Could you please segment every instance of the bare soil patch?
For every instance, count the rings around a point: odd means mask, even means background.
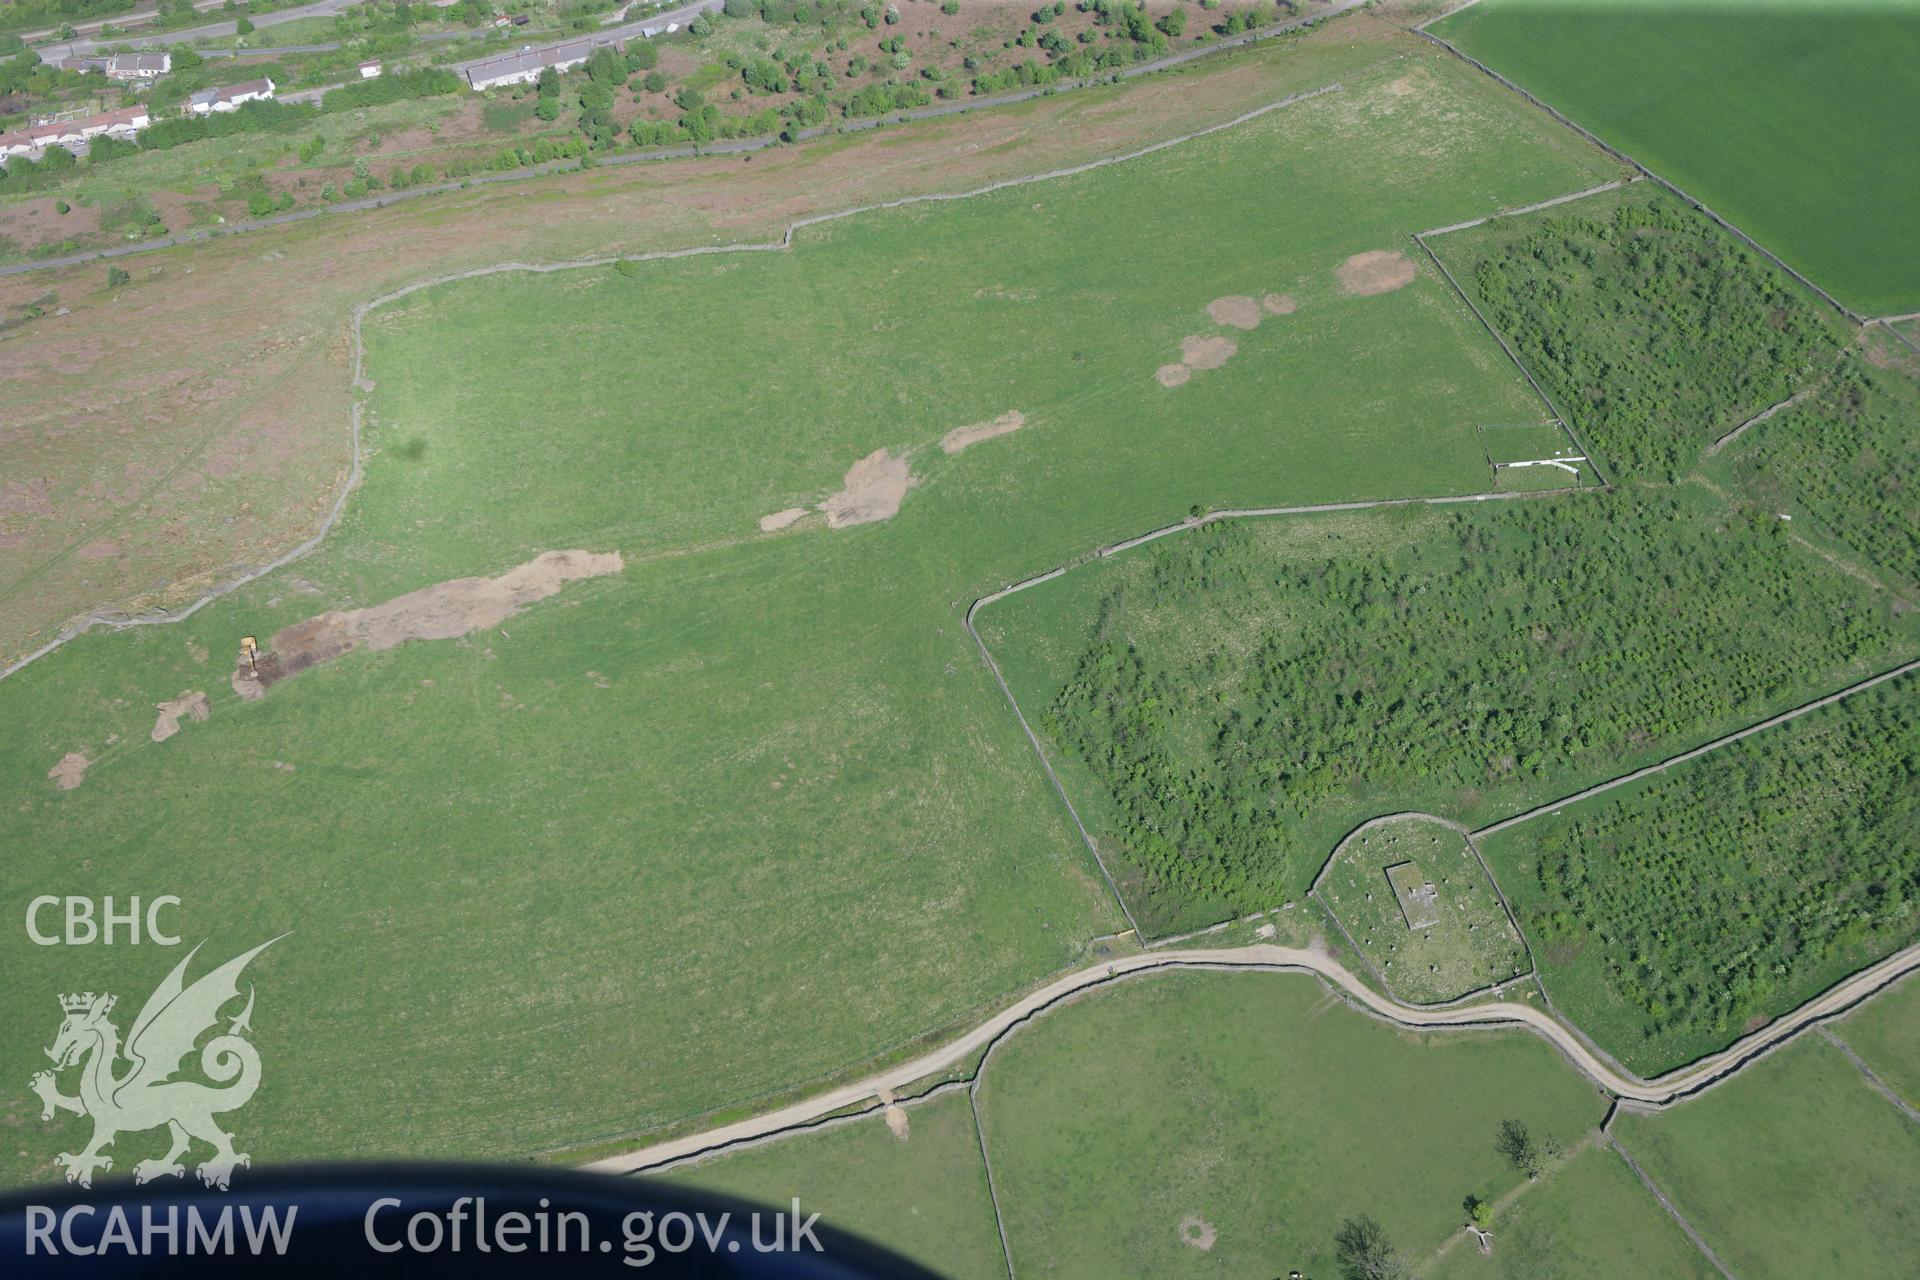
[[[1277,294],[1269,292],[1262,295],[1261,305],[1267,312],[1279,316],[1290,315],[1298,309],[1298,303],[1291,295]]]
[[[60,789],[69,791],[78,787],[84,780],[85,774],[92,762],[83,752],[69,752],[52,768],[48,771],[47,777],[53,780]]]
[[[1238,351],[1237,343],[1228,338],[1211,335],[1192,335],[1184,339],[1181,344],[1184,363],[1193,370],[1207,370],[1219,368]]]
[[[150,735],[152,742],[163,742],[175,735],[179,730],[182,717],[187,717],[196,722],[205,722],[209,717],[209,701],[205,691],[187,691],[174,699],[157,703],[158,716]]]
[[[1263,317],[1260,305],[1250,296],[1232,295],[1216,299],[1207,306],[1208,315],[1217,323],[1245,330],[1256,329]]]
[[[1190,1215],[1179,1221],[1178,1232],[1182,1243],[1201,1251],[1209,1251],[1216,1242],[1217,1232],[1213,1225],[1197,1215]]]
[[[786,528],[806,515],[808,510],[803,507],[793,507],[764,516],[758,522],[759,529],[763,532],[771,532]]]
[[[1368,251],[1351,256],[1335,273],[1344,291],[1357,296],[1372,296],[1398,290],[1413,281],[1417,268],[1404,254],[1394,251]]]
[[[252,664],[242,655],[232,676],[232,687],[244,698],[257,698],[272,684],[309,667],[329,661],[355,649],[384,650],[414,639],[447,640],[500,624],[528,605],[552,596],[570,581],[618,573],[625,567],[619,552],[549,551],[499,576],[456,579],[418,590],[365,609],[327,612],[279,630]]]
[[[1019,430],[1027,424],[1024,414],[1016,409],[1002,414],[988,422],[953,429],[942,438],[941,445],[944,452],[950,455],[959,453],[974,444]]]
[[[1161,366],[1156,372],[1156,378],[1163,387],[1177,387],[1186,383],[1191,378],[1191,371],[1185,363],[1171,363]]]
[[[889,1104],[884,1108],[883,1115],[888,1128],[894,1138],[903,1143],[908,1142],[910,1135],[910,1125],[908,1116],[905,1110],[896,1104]]]
[[[822,503],[831,530],[890,519],[897,513],[907,490],[917,482],[911,474],[907,457],[894,458],[886,448],[881,448],[857,462],[846,473],[843,489]]]

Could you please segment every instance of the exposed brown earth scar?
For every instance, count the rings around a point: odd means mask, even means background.
[[[47,777],[55,782],[60,789],[69,791],[78,787],[84,780],[86,771],[92,762],[83,752],[69,752],[47,773]]]
[[[820,509],[826,511],[829,529],[838,529],[889,519],[897,513],[907,490],[918,482],[911,474],[908,458],[904,455],[895,459],[884,446],[856,462],[846,473],[842,490],[827,499]]]
[[[793,507],[761,517],[757,525],[762,532],[773,532],[786,528],[805,516],[808,510],[803,507]]]
[[[437,640],[452,639],[499,624],[526,606],[551,596],[570,581],[619,573],[625,566],[619,552],[549,551],[499,576],[456,579],[408,593],[364,609],[328,612],[276,631],[266,650],[251,661],[241,656],[231,678],[232,688],[244,698],[259,698],[272,683],[359,648],[381,651],[415,639]]]
[[[1216,323],[1244,330],[1256,329],[1263,317],[1260,306],[1251,296],[1232,295],[1216,299],[1207,306],[1209,317]]]
[[[186,691],[177,698],[155,704],[159,713],[150,735],[152,742],[164,742],[179,731],[181,719],[184,715],[196,722],[205,722],[209,717],[209,701],[205,691]]]
[[[1347,293],[1357,296],[1373,296],[1398,290],[1411,282],[1416,274],[1416,265],[1401,252],[1377,250],[1352,255],[1336,271],[1337,279]]]
[[[1026,418],[1021,411],[1011,410],[987,422],[956,428],[948,432],[941,440],[941,446],[944,452],[950,455],[957,454],[974,444],[1019,430],[1026,425]]]
[[[1298,303],[1291,295],[1277,294],[1269,292],[1262,295],[1261,306],[1268,312],[1277,316],[1291,315],[1298,307]]]
[[[1181,348],[1184,363],[1193,370],[1209,370],[1219,368],[1238,351],[1237,343],[1228,338],[1215,335],[1192,335],[1182,340]]]

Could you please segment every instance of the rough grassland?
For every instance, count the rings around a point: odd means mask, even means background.
[[[1920,1184],[1920,1127],[1902,1117],[1831,1044],[1812,1037],[1793,1044],[1695,1101],[1651,1117],[1623,1113],[1613,1132],[1733,1272],[1747,1280],[1789,1280],[1796,1277],[1829,1276],[1858,1280],[1894,1280],[1920,1274],[1920,1208],[1911,1192]]]
[[[1533,945],[1543,981],[1557,1008],[1630,1068],[1649,1077],[1716,1049],[1914,939],[1913,901],[1920,896],[1920,872],[1913,851],[1920,840],[1920,712],[1911,675],[1626,788],[1581,802],[1482,840],[1481,847]]]
[[[1413,42],[1385,23],[1357,13],[1307,35],[1220,53],[1148,79],[1031,100],[1016,107],[782,147],[753,157],[717,156],[564,173],[411,200],[371,216],[330,216],[130,258],[131,287],[106,290],[100,263],[0,277],[7,469],[0,504],[0,663],[36,648],[72,616],[96,608],[178,607],[242,567],[264,563],[311,533],[346,466],[349,390],[343,325],[351,305],[423,278],[509,259],[538,262],[771,237],[792,218],[910,194],[952,190],[1118,153],[1211,124],[1340,74],[1340,67],[1410,47]],[[1457,191],[1456,213],[1489,211],[1504,193],[1480,185]],[[1539,130],[1534,145],[1565,154],[1583,149],[1570,135]],[[188,361],[176,334],[196,334]]]
[[[1845,1020],[1831,1029],[1868,1064],[1871,1070],[1910,1105],[1920,1108],[1920,980],[1908,979],[1849,1015]]]
[[[1417,1272],[1425,1280],[1618,1280],[1622,1276],[1664,1280],[1716,1280],[1718,1274],[1613,1150],[1596,1144],[1551,1170],[1497,1214],[1492,1226],[1495,1243],[1491,1256],[1482,1256],[1470,1237],[1457,1241],[1438,1266]]]
[[[1591,0],[1485,0],[1435,26],[1434,32],[1485,62],[1717,211],[1797,269],[1867,316],[1920,309],[1920,259],[1911,251],[1917,229],[1910,193],[1920,185],[1920,150],[1896,141],[1920,133],[1920,7],[1898,2],[1811,6],[1778,0],[1715,0],[1685,5],[1595,3]]]
[[[1569,1146],[1600,1121],[1604,1102],[1541,1041],[1520,1033],[1421,1036],[1397,1031],[1325,998],[1319,985],[1298,975],[1206,975],[1141,980],[1085,999],[1006,1042],[988,1064],[980,1095],[988,1147],[1018,1275],[1065,1277],[1263,1275],[1332,1275],[1332,1236],[1343,1217],[1365,1212],[1376,1217],[1409,1260],[1423,1257],[1457,1227],[1465,1193],[1502,1194],[1521,1180],[1493,1149],[1502,1119],[1519,1119],[1535,1134]],[[1210,1252],[1181,1242],[1179,1224],[1191,1214],[1218,1233]]]
[[[0,874],[8,902],[37,893],[178,893],[184,933],[224,952],[294,929],[259,965],[258,1035],[271,1072],[242,1135],[257,1161],[325,1153],[516,1154],[648,1129],[795,1087],[960,1019],[1067,963],[1118,920],[960,624],[964,603],[986,589],[1206,502],[1290,501],[1477,488],[1485,476],[1471,424],[1528,412],[1521,383],[1433,277],[1372,298],[1339,293],[1332,272],[1353,253],[1402,245],[1409,230],[1587,185],[1605,169],[1453,59],[1407,42],[1327,42],[1274,95],[1339,78],[1345,90],[1150,160],[971,202],[866,216],[806,235],[796,251],[471,282],[422,293],[369,323],[373,458],[345,521],[318,553],[175,626],[88,637],[0,684],[0,845],[22,851]],[[236,639],[466,574],[494,573],[561,546],[623,552],[628,564],[478,636],[344,657],[241,704],[225,686]],[[58,955],[10,938],[0,1076],[27,1078],[60,989],[151,990],[168,956],[134,947]],[[920,482],[892,522],[830,533],[813,523],[763,537],[759,517],[832,494],[851,463],[881,447],[910,450]],[[1217,297],[1294,290],[1301,308],[1239,335],[1237,357],[1173,392],[1153,380]],[[212,719],[152,745],[153,704],[191,688],[212,695]],[[1026,428],[949,458],[935,444],[946,431],[1017,408]],[[8,1180],[39,1175],[72,1137],[52,1128],[6,1150]],[[78,790],[58,791],[46,772],[76,749],[97,761]]]
[[[806,1133],[664,1174],[669,1181],[781,1208],[798,1196],[804,1213],[821,1213],[825,1223],[879,1243],[952,1280],[1004,1280],[1005,1266],[968,1097],[959,1091],[907,1109],[909,1135],[904,1142],[896,1138],[879,1115],[819,1133]]]

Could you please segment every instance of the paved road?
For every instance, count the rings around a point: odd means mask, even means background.
[[[450,69],[459,72],[485,61],[522,48],[543,50],[589,38],[597,43],[606,44],[639,37],[644,28],[661,28],[670,23],[684,27],[695,17],[704,12],[719,12],[723,6],[723,0],[699,0],[692,3],[593,33],[569,35],[535,44],[511,46],[508,50],[493,52],[478,58],[450,65]]]
[[[226,20],[205,25],[152,34],[117,37],[110,41],[79,39],[64,43],[41,46],[36,50],[44,61],[92,53],[103,44],[124,45],[140,49],[159,48],[205,38],[238,36],[235,20]],[[299,19],[318,16],[334,16],[361,0],[316,0],[311,3],[252,17],[255,28],[261,30]]]
[[[1243,969],[1305,972],[1322,976],[1362,1009],[1401,1025],[1420,1028],[1520,1026],[1545,1038],[1581,1073],[1624,1101],[1654,1108],[1691,1094],[1735,1072],[1802,1030],[1840,1013],[1920,967],[1920,943],[1880,961],[1721,1052],[1650,1081],[1628,1075],[1603,1060],[1569,1028],[1537,1006],[1503,1001],[1461,1008],[1429,1010],[1404,1005],[1368,987],[1323,951],[1259,944],[1244,947],[1143,953],[1071,972],[1019,1000],[952,1041],[917,1058],[765,1114],[591,1163],[588,1169],[627,1174],[808,1124],[841,1109],[872,1101],[883,1090],[897,1091],[966,1061],[1042,1011],[1089,989],[1132,976],[1174,969]]]

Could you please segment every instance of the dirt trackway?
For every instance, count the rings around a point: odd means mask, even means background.
[[[1626,1074],[1602,1060],[1575,1033],[1550,1014],[1534,1006],[1504,1001],[1469,1007],[1432,1010],[1406,1006],[1366,986],[1328,953],[1267,944],[1240,947],[1140,954],[1097,964],[1065,975],[1026,996],[941,1047],[873,1075],[761,1115],[590,1163],[585,1167],[598,1172],[632,1173],[810,1124],[844,1108],[871,1101],[883,1089],[901,1091],[913,1083],[962,1063],[1043,1011],[1089,989],[1129,977],[1175,969],[1292,971],[1318,974],[1364,1011],[1400,1025],[1417,1028],[1486,1028],[1518,1026],[1548,1039],[1578,1071],[1628,1104],[1656,1108],[1686,1097],[1728,1076],[1805,1029],[1846,1010],[1920,966],[1920,943],[1861,971],[1725,1050],[1650,1081]]]

